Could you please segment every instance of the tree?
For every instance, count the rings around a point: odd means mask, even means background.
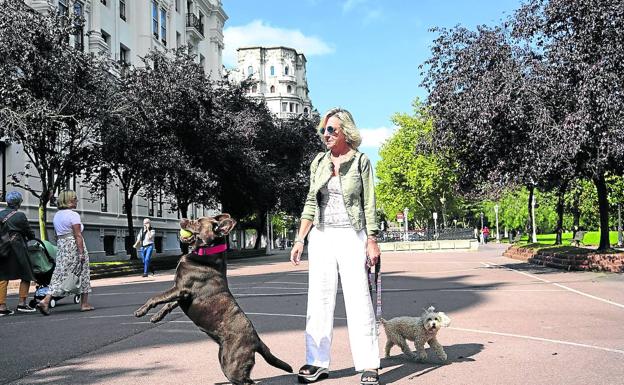
[[[39,199],[39,213],[40,237],[46,239],[47,206],[57,191],[68,187],[70,178],[76,178],[96,168],[98,161],[98,147],[97,134],[101,126],[102,116],[108,112],[106,105],[111,79],[108,70],[108,62],[69,47],[69,37],[83,20],[73,15],[59,15],[53,11],[43,16],[20,1],[0,1],[0,106],[0,134],[21,145],[29,161],[23,171],[12,175],[13,184],[27,190]],[[31,178],[38,179],[40,186],[30,185]]]
[[[447,161],[447,158],[421,150],[423,141],[428,143],[431,139],[432,121],[423,105],[417,100],[413,103],[414,115],[395,114],[392,119],[393,123],[399,128],[387,142],[383,144],[380,150],[380,159],[377,165],[377,177],[379,181],[376,188],[376,193],[380,208],[393,218],[396,213],[402,212],[405,207],[409,208],[409,214],[419,227],[426,227],[434,211],[444,214],[456,204],[454,189],[456,181],[455,174]]]
[[[532,40],[538,49],[542,51],[549,65],[549,71],[544,74],[547,80],[556,79],[570,89],[570,100],[562,112],[565,131],[559,129],[559,135],[551,139],[560,142],[564,140],[570,148],[574,165],[579,173],[593,181],[597,189],[601,231],[599,250],[609,249],[609,206],[606,176],[609,172],[620,175],[624,169],[624,144],[621,139],[624,135],[624,97],[622,90],[624,75],[624,53],[620,48],[624,43],[624,15],[620,2],[590,2],[578,0],[529,0],[515,15],[516,34]]]

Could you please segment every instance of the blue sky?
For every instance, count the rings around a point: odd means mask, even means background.
[[[361,149],[376,164],[379,146],[393,131],[391,116],[398,112],[411,113],[411,103],[416,97],[425,98],[427,93],[419,86],[421,79],[419,67],[430,55],[430,46],[436,35],[428,31],[433,26],[450,27],[460,24],[471,29],[480,24],[492,25],[512,14],[521,4],[521,0],[487,0],[481,1],[433,0],[225,0],[222,5],[229,17],[224,28],[225,42],[224,65],[231,69],[235,64],[235,49],[242,46],[270,46],[281,45],[295,48],[306,55],[308,84],[313,105],[321,113],[334,106],[344,107],[352,112],[364,139]]]

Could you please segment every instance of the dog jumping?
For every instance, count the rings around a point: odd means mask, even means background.
[[[166,304],[149,320],[154,323],[161,320],[174,309],[179,306],[190,319],[219,345],[219,361],[224,375],[235,385],[244,385],[255,384],[250,376],[255,360],[255,352],[259,353],[271,365],[292,374],[292,367],[272,354],[267,346],[263,343],[249,319],[237,303],[227,286],[226,236],[234,227],[236,223],[228,214],[221,214],[215,217],[205,217],[195,220],[181,219],[180,228],[193,234],[187,237],[181,237],[181,241],[191,245],[193,251],[181,257],[176,270],[174,285],[171,289],[152,297],[133,314],[137,317],[142,317],[151,309],[161,304]]]
[[[444,312],[436,312],[432,305],[422,313],[421,317],[397,317],[390,320],[381,319],[387,337],[387,341],[385,347],[385,357],[389,357],[391,348],[395,345],[399,346],[406,355],[413,360],[424,361],[428,358],[425,349],[425,342],[431,347],[441,361],[447,361],[447,355],[442,346],[437,339],[437,333],[441,328],[450,326],[450,319]],[[408,345],[407,340],[413,341],[417,355],[412,352]]]

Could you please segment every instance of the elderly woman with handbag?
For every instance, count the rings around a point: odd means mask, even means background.
[[[310,188],[301,217],[301,224],[291,252],[291,260],[295,265],[299,264],[306,235],[309,240],[308,252],[309,274],[306,333],[306,364],[299,369],[298,380],[302,383],[312,383],[329,376],[329,370],[335,300],[339,275],[341,281],[346,310],[350,344],[355,370],[361,372],[361,385],[379,385],[378,369],[380,364],[377,327],[371,301],[365,265],[374,266],[379,259],[380,251],[376,241],[377,227],[373,173],[369,158],[357,150],[362,140],[351,114],[344,109],[334,108],[325,113],[319,124],[319,134],[329,151],[317,155],[310,166]]]
[[[43,315],[50,315],[49,303],[53,296],[65,296],[71,294],[81,294],[80,311],[90,311],[95,309],[88,302],[88,295],[91,291],[90,280],[89,258],[82,234],[84,227],[81,222],[80,215],[73,210],[77,207],[78,198],[74,191],[68,190],[60,192],[57,202],[58,211],[54,217],[53,222],[57,239],[57,245],[58,249],[55,269],[53,273],[49,287],[50,291],[40,303],[36,306]]]

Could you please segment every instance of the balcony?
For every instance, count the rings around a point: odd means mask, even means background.
[[[204,26],[198,16],[192,13],[187,13],[186,18],[186,30],[197,39],[204,39]]]
[[[287,75],[283,74],[278,77],[278,81],[281,83],[291,83],[295,84],[296,82],[296,77],[293,75]]]

